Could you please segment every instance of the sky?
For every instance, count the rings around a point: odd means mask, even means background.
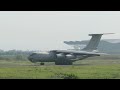
[[[40,50],[44,51],[58,49],[70,49],[71,47],[63,43],[63,41],[74,41],[89,40],[91,37],[87,35],[89,34],[92,33],[116,33],[114,34],[109,35],[105,35],[101,38],[104,39],[120,39],[120,11],[0,11],[0,49],[5,50],[10,50],[14,49],[19,50]]]

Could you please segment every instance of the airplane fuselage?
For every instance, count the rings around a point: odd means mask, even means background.
[[[96,54],[97,55],[88,55],[90,56],[86,55],[84,55],[80,54],[82,55],[73,54],[72,55],[72,52],[77,53],[84,53],[82,54],[87,53],[89,52],[84,51],[72,51],[68,50],[68,52],[71,52],[71,53],[71,54],[66,54],[62,53],[58,54],[57,53],[53,51],[51,52],[52,51],[47,52],[43,52],[35,53],[31,54],[28,58],[31,62],[55,62],[62,59],[63,60],[71,61],[72,62],[76,61],[78,60],[76,59],[81,60],[88,57],[93,56],[100,56]],[[65,52],[64,50],[63,52]],[[90,51],[89,53],[91,53]]]

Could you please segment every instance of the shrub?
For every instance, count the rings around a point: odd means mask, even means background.
[[[69,79],[78,79],[78,76],[74,75],[76,74],[69,73],[71,74],[63,73],[56,73],[56,77],[58,78]]]

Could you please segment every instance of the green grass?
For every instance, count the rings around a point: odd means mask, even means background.
[[[49,64],[47,62],[45,66],[34,65],[33,63],[32,63],[28,61],[9,61],[1,60],[0,63],[0,78],[3,79],[62,79],[66,78],[67,79],[71,78],[78,79],[115,79],[120,78],[120,60],[85,60],[79,61],[74,63],[74,65],[67,65],[69,66],[63,65],[53,65],[53,63]]]
[[[120,77],[120,60],[83,60],[75,62],[74,65],[52,65],[55,63],[45,63],[45,65],[43,66],[39,66],[38,64],[34,64],[28,61],[16,61],[12,60],[8,61],[4,60],[0,60],[0,79],[119,79]]]
[[[79,78],[120,78],[120,65],[113,65],[105,66],[101,65],[99,66],[63,66],[65,67],[57,66],[35,66],[29,67],[31,66],[27,67],[11,67],[7,68],[9,67],[0,68],[0,78],[24,78],[28,79],[26,78],[32,78],[30,79],[34,78],[36,79],[37,78],[61,78],[63,77],[58,77],[59,74],[67,75],[72,74],[78,77]]]

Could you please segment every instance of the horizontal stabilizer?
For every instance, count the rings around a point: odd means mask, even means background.
[[[105,35],[112,34],[116,34],[114,33],[103,33],[99,34],[89,34],[89,36],[96,35]]]

